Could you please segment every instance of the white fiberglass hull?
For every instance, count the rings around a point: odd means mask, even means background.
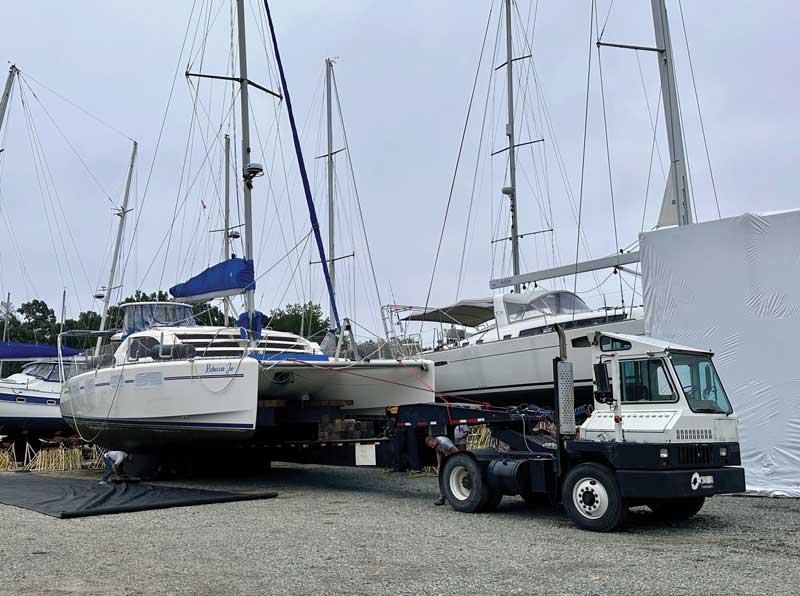
[[[353,413],[382,415],[387,407],[421,403],[432,403],[435,399],[434,367],[432,361],[407,359],[400,362],[395,360],[347,361],[265,361],[261,362],[259,389],[259,399],[275,399],[323,401],[351,401],[352,405],[342,407]]]
[[[35,381],[31,384],[7,382],[0,382],[0,433],[5,434],[23,430],[41,433],[53,433],[67,429],[61,416],[59,407],[60,397],[60,383],[47,381]]]
[[[68,424],[80,432],[86,440],[92,440],[105,447],[142,451],[172,445],[205,442],[239,442],[249,439],[255,430],[257,406],[258,362],[249,358],[181,360],[129,364],[90,371],[70,378],[61,399],[61,413]]]
[[[553,406],[553,359],[559,355],[558,338],[555,331],[541,334],[507,339],[425,353],[424,357],[434,361],[436,369],[437,390],[444,398],[453,397],[506,405],[528,403],[549,407]],[[640,319],[630,319],[591,326],[566,330],[568,359],[572,362],[576,389],[576,404],[592,403],[592,371],[591,350],[586,348],[573,348],[571,342],[572,338],[590,335],[596,331],[603,331],[636,335],[644,333],[644,321]]]

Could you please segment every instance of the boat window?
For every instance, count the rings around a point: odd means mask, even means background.
[[[654,402],[677,401],[677,396],[669,381],[662,359],[647,359],[643,360],[624,361],[620,365],[621,370],[620,385],[623,402]]]
[[[569,292],[562,292],[558,294],[559,299],[559,312],[564,313],[573,313],[588,312],[591,310],[581,298]]]
[[[137,331],[141,331],[154,326],[192,326],[196,325],[191,306],[177,303],[145,303],[139,304],[122,305],[124,312],[124,332],[129,334]]]
[[[27,366],[23,369],[23,373],[37,378],[47,380],[52,373],[54,368],[56,368],[56,379],[57,377],[57,366],[51,363],[45,363],[39,362]]]
[[[141,337],[135,337],[130,340],[127,353],[130,360],[137,360],[140,358],[150,357],[152,348],[159,345],[159,341],[155,338],[147,336],[143,336]]]
[[[555,292],[532,298],[529,302],[521,304],[510,300],[504,300],[506,313],[510,321],[516,321],[532,317],[589,312],[589,307],[578,297],[569,292]]]
[[[631,349],[631,344],[627,341],[607,336],[601,336],[600,343],[601,351],[616,351],[627,350]]]
[[[48,381],[53,381],[57,382],[60,381],[60,372],[59,367],[58,365],[54,365],[47,378]]]

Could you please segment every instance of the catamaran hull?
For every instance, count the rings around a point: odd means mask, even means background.
[[[86,439],[105,447],[140,452],[157,450],[173,446],[241,443],[251,438],[255,430],[258,393],[258,362],[248,357],[207,362],[187,360],[130,364],[88,372],[69,378],[61,402],[61,413],[67,423]]]
[[[553,359],[558,356],[558,340],[555,332],[540,334],[425,353],[424,357],[434,361],[436,369],[437,390],[444,399],[460,398],[500,405],[515,405],[523,403],[530,403],[549,408],[553,408]],[[576,406],[592,403],[592,373],[591,350],[571,347],[571,340],[576,337],[585,336],[596,331],[604,331],[637,335],[644,333],[644,322],[641,318],[607,323],[591,327],[582,327],[566,331],[569,360],[573,363]]]
[[[409,360],[400,361],[392,360],[374,360],[367,362],[320,361],[310,362],[285,360],[261,362],[259,385],[259,399],[270,400],[302,400],[340,402],[347,401],[353,404],[341,408],[354,414],[383,415],[387,407],[421,403],[432,403],[435,399],[434,363],[426,360]]]
[[[0,434],[15,434],[22,431],[28,431],[39,434],[54,434],[60,431],[69,430],[62,418],[59,407],[60,398],[58,393],[15,388],[0,385]]]

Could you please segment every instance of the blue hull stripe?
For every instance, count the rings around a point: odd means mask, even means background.
[[[58,406],[60,402],[60,398],[58,397],[47,398],[35,396],[6,394],[0,394],[0,402],[9,402],[18,403],[21,405],[41,405],[54,407]],[[17,402],[17,398],[24,398],[26,402]],[[55,402],[53,403],[48,403],[48,401]]]
[[[245,374],[241,373],[236,374],[202,375],[191,375],[181,376],[163,377],[164,381],[180,380],[203,379],[228,378],[243,378]],[[95,387],[101,387],[110,386],[111,382],[103,382],[99,383],[95,383]],[[126,379],[124,383],[134,383],[136,379]],[[80,387],[80,389],[84,389],[84,387]]]
[[[194,422],[161,421],[149,420],[119,419],[91,418],[79,417],[77,421],[83,423],[99,423],[120,426],[147,426],[170,427],[179,428],[183,427],[188,428],[224,428],[248,430],[254,430],[254,425],[231,423],[216,423]],[[68,422],[72,420],[72,417],[67,417]]]

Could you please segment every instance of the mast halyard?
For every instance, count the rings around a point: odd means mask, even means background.
[[[688,179],[675,73],[668,17],[666,10],[665,0],[651,0],[656,43],[658,50],[660,78],[665,121],[670,155],[670,166],[666,192],[664,198],[665,205],[674,202],[674,214],[677,219],[670,219],[664,222],[658,221],[662,225],[676,224],[687,225],[693,222],[689,196]],[[666,214],[662,206],[662,215]]]
[[[99,332],[104,331],[106,327],[108,311],[112,292],[115,286],[116,271],[119,259],[125,222],[128,211],[127,207],[129,198],[138,145],[136,141],[133,141],[133,145],[122,205],[117,214],[120,218],[118,226],[113,257],[112,260],[108,283],[104,295],[104,299]],[[102,344],[103,337],[101,334],[97,340],[96,351],[98,355]]]
[[[509,164],[509,186],[503,188],[503,193],[509,197],[510,201],[511,229],[512,257],[513,275],[520,275],[520,265],[518,220],[517,211],[515,145],[514,116],[513,56],[512,23],[512,0],[505,0],[505,7],[507,63],[506,61],[508,118],[506,128],[506,134],[508,138]],[[520,293],[520,284],[516,283],[513,288],[516,293]]]
[[[328,255],[330,266],[330,280],[332,289],[332,293],[335,297],[335,220],[334,197],[333,129],[332,118],[332,82],[333,58],[326,58],[325,62],[326,70],[326,99],[327,121],[327,180],[328,202]],[[331,315],[334,307],[331,304]]]
[[[251,153],[249,123],[249,109],[246,41],[245,30],[245,15],[244,0],[236,0],[238,25],[238,42],[241,112],[242,161],[244,189],[243,195],[244,203],[245,228],[244,259],[253,262],[252,197],[252,179],[254,175],[249,169]],[[245,292],[245,303],[248,314],[249,328],[253,328],[255,308],[255,289],[251,287]]]

